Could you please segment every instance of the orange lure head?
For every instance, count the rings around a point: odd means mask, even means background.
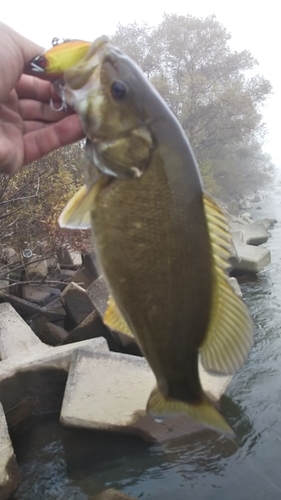
[[[45,79],[52,80],[61,77],[65,71],[82,59],[86,54],[91,44],[90,42],[79,40],[64,40],[61,44],[56,37],[53,41],[53,46],[52,48],[37,56],[31,61],[28,64],[25,70],[26,73]]]

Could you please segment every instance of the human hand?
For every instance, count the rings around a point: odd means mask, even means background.
[[[0,72],[1,76],[0,87],[0,172],[12,174],[18,171],[25,165],[42,157],[58,148],[76,141],[84,137],[78,116],[71,111],[53,111],[49,104],[51,98],[60,103],[60,99],[50,82],[31,76],[23,74],[25,64],[42,52],[42,48],[19,34],[4,24],[0,22]]]

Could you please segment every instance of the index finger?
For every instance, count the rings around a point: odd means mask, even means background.
[[[44,101],[48,102],[51,99],[58,101],[61,100],[54,87],[51,82],[37,78],[38,77],[23,74],[18,82],[16,86],[16,90],[19,98],[22,99],[31,99],[39,101]]]

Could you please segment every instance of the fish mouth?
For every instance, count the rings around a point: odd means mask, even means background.
[[[96,138],[96,134],[99,129],[101,117],[97,106],[92,105],[95,101],[101,105],[102,98],[99,94],[100,88],[100,74],[105,52],[106,52],[109,44],[109,40],[106,36],[102,36],[94,41],[88,51],[84,58],[75,65],[65,71],[64,76],[66,102],[75,109],[80,116],[85,133],[90,139]],[[88,113],[91,112],[91,119],[89,124]],[[92,111],[95,106],[95,112]]]
[[[74,66],[65,71],[64,76],[66,87],[70,90],[76,91],[81,89],[86,86],[89,81],[93,82],[95,79],[95,74],[98,68],[101,64],[103,59],[104,53],[109,43],[108,37],[102,36],[95,40],[90,47],[85,57]]]

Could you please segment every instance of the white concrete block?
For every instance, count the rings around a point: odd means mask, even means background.
[[[243,242],[247,244],[257,246],[262,244],[266,242],[269,238],[269,234],[265,228],[262,222],[247,224],[243,219],[239,219],[239,221],[235,222],[230,222],[231,233],[235,239],[238,236],[233,234],[239,231],[243,232]]]
[[[60,298],[63,305],[68,314],[76,325],[78,325],[90,314],[95,310],[94,305],[88,294],[86,290],[74,282],[70,282],[61,294]]]
[[[154,375],[144,358],[117,353],[89,353],[79,350],[70,368],[61,414],[61,422],[67,425],[92,428],[107,429],[117,427],[125,427],[131,425],[136,411],[144,412],[149,395],[156,383]]]
[[[20,474],[19,470],[10,438],[3,408],[0,402],[0,496],[1,500],[9,499],[16,490],[19,485],[20,481]]]
[[[170,418],[159,423],[146,414],[146,405],[151,392],[156,384],[155,376],[144,358],[118,353],[95,353],[85,352],[81,349],[77,352],[71,365],[61,412],[61,422],[66,425],[82,428],[103,429],[140,434],[147,439],[158,440],[162,441],[202,429],[202,426],[185,416]],[[232,377],[221,377],[207,374],[200,365],[200,378],[204,389],[213,400],[218,400],[230,382]]]
[[[244,242],[250,245],[258,246],[264,243],[268,240],[269,236],[269,234],[262,223],[253,223],[248,225],[243,228],[244,238]]]
[[[236,278],[234,277],[230,277],[229,276],[228,281],[236,295],[241,298],[242,298],[242,292],[238,282]]]
[[[47,264],[45,259],[40,260],[40,256],[36,255],[33,255],[27,262],[25,266],[26,268],[26,272],[28,280],[33,281],[31,280],[37,279],[39,280],[44,278],[47,276],[48,270]]]
[[[270,250],[266,248],[261,247],[257,247],[240,243],[236,243],[236,249],[241,260],[235,267],[236,270],[241,270],[253,273],[258,273],[271,262],[271,257]]]
[[[35,345],[42,343],[27,324],[9,303],[2,303],[0,306],[0,359],[5,359],[18,353],[25,355],[28,350]]]
[[[68,371],[72,360],[73,353],[82,347],[88,350],[109,351],[106,340],[100,337],[57,347],[48,346],[40,342],[41,343],[31,348],[23,357],[21,353],[10,357],[0,363],[0,382],[6,378],[14,375],[19,370],[35,370],[49,368],[63,369]]]

